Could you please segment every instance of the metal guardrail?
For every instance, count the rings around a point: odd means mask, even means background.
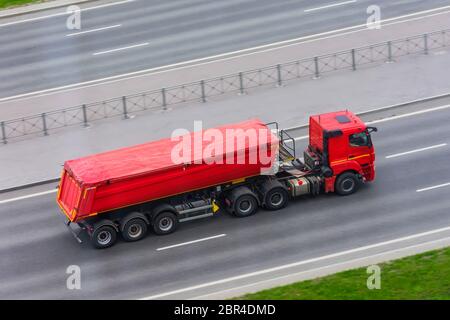
[[[372,45],[311,58],[303,59],[223,76],[160,89],[103,101],[5,121],[0,121],[0,140],[5,144],[14,139],[30,135],[47,135],[53,130],[76,125],[88,126],[90,122],[113,117],[122,117],[127,120],[130,115],[147,110],[158,109],[167,110],[168,106],[191,102],[206,102],[207,98],[232,93],[244,94],[249,89],[275,84],[280,86],[289,81],[306,77],[319,78],[321,75],[340,70],[351,70],[356,71],[360,66],[377,63],[392,62],[396,58],[414,54],[428,54],[429,51],[450,46],[450,29]]]
[[[357,113],[357,115],[361,117],[377,113],[380,113],[388,111],[395,111],[401,108],[410,107],[416,104],[430,103],[439,101],[439,99],[450,99],[450,93],[424,98],[392,105],[382,107],[368,110]],[[21,190],[37,186],[45,185],[46,184],[59,182],[60,178],[54,178],[35,182],[11,187],[4,189],[0,189],[0,194],[6,193],[14,191]],[[308,128],[309,124],[304,124],[299,126],[282,129],[285,132],[290,132],[289,136],[293,137],[295,140],[295,136],[293,136],[292,132],[300,129],[304,129]],[[277,123],[276,122],[265,124],[269,126]],[[276,127],[277,131],[280,128]]]

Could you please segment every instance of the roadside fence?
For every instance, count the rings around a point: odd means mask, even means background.
[[[282,86],[285,82],[308,77],[317,79],[325,74],[340,70],[348,70],[355,71],[361,66],[378,63],[392,62],[404,56],[416,54],[427,54],[432,50],[448,47],[450,43],[450,29],[439,31],[402,39],[380,43],[330,54],[278,64],[258,69],[241,72],[160,89],[98,102],[76,106],[10,120],[0,121],[0,141],[4,144],[21,137],[32,135],[48,135],[54,130],[77,125],[89,127],[89,123],[112,117],[121,117],[128,120],[131,115],[148,110],[167,110],[169,106],[185,103],[200,102],[206,103],[208,98],[231,93],[243,94],[254,88],[273,85]]]

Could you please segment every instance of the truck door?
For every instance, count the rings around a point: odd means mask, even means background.
[[[371,163],[372,145],[369,133],[365,131],[361,132],[355,133],[349,135],[348,160],[357,161],[361,166],[363,168]]]

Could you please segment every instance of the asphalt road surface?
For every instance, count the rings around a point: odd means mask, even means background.
[[[431,230],[450,226],[449,201],[450,165],[448,160],[450,155],[450,107],[402,118],[394,118],[374,124],[380,129],[373,137],[377,153],[377,182],[363,186],[359,193],[351,196],[323,195],[314,199],[308,197],[296,200],[283,210],[276,212],[259,211],[257,215],[244,219],[238,219],[222,213],[210,218],[181,224],[177,232],[169,236],[159,237],[152,234],[138,243],[119,242],[108,250],[93,250],[89,243],[77,244],[62,223],[62,217],[54,200],[54,193],[5,202],[9,199],[29,195],[35,191],[25,190],[0,196],[0,298],[50,298],[67,299],[142,298],[298,261],[317,257]],[[81,290],[68,290],[66,286],[66,270],[71,264],[81,267]],[[297,149],[302,150],[307,141],[299,138]],[[189,293],[180,293],[177,298],[189,298]],[[50,186],[44,186],[40,191],[50,190]],[[202,242],[188,242],[211,237]],[[377,114],[373,114],[373,119],[378,119]]]
[[[85,82],[222,54],[296,38],[330,31],[366,23],[368,16],[366,10],[373,2],[366,0],[345,1],[251,0],[232,0],[226,1],[192,0],[163,1],[157,0],[122,1],[118,4],[82,11],[81,18],[81,30],[68,30],[66,26],[67,14],[50,15],[42,19],[31,18],[20,23],[0,22],[0,98],[8,97]],[[376,3],[381,7],[382,19],[386,19],[450,5],[448,0],[410,0],[395,1],[381,0]]]

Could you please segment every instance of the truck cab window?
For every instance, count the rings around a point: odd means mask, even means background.
[[[366,133],[364,132],[355,134],[349,136],[349,139],[350,145],[355,147],[368,146],[369,144],[369,139]]]

